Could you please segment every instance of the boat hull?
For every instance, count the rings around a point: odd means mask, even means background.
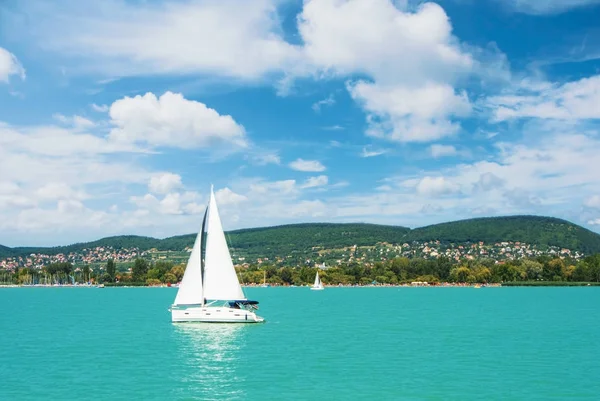
[[[259,323],[264,322],[264,319],[253,312],[243,309],[224,307],[190,307],[186,308],[171,308],[172,322],[188,322],[211,323]]]
[[[315,291],[320,290],[324,290],[324,287],[311,287],[310,289]]]

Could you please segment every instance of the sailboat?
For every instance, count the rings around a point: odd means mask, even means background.
[[[318,272],[319,271],[317,271],[314,284],[313,285],[311,288],[311,290],[323,290],[324,288],[323,284],[320,279]]]
[[[212,185],[209,202],[204,214],[201,228],[197,236],[175,299],[173,304],[170,308],[173,322],[201,322],[240,323],[258,323],[265,320],[254,312],[258,309],[258,302],[246,298],[242,289],[235,271],[222,226]]]

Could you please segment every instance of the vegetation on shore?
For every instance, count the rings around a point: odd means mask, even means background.
[[[443,243],[472,243],[480,241],[488,243],[507,241],[518,241],[542,247],[552,246],[566,248],[587,254],[600,253],[600,235],[575,224],[556,218],[532,216],[509,216],[501,217],[481,218],[438,224],[411,230],[405,227],[355,223],[349,224],[317,223],[285,225],[272,227],[245,229],[227,232],[228,240],[235,252],[250,257],[263,257],[272,258],[284,255],[310,253],[315,246],[325,250],[356,245],[365,246],[381,243],[399,244],[417,241],[439,241]],[[139,236],[121,236],[105,238],[92,242],[49,248],[35,248],[29,247],[11,248],[0,246],[0,258],[20,256],[36,253],[55,254],[77,252],[100,246],[111,247],[115,249],[136,248],[143,252],[152,249],[167,251],[181,251],[193,245],[195,234],[190,234],[161,239]]]
[[[523,259],[497,263],[493,260],[489,259],[455,261],[444,257],[429,259],[399,257],[383,262],[376,262],[371,268],[355,262],[319,270],[322,281],[328,285],[377,284],[398,284],[418,281],[432,283],[448,282],[461,283],[500,283],[508,285],[544,285],[563,283],[567,285],[579,285],[583,282],[600,283],[600,254],[596,254],[577,261],[566,258],[553,258],[542,256],[532,259]],[[130,269],[120,269],[111,261],[101,268],[93,270],[86,266],[76,273],[71,263],[55,263],[47,266],[42,270],[20,269],[13,273],[0,271],[0,282],[17,284],[90,282],[131,284],[136,285],[143,283],[150,285],[180,282],[186,265],[162,261],[151,263],[143,259],[136,259]],[[317,268],[305,266],[296,268],[286,267],[278,267],[263,264],[237,268],[240,281],[245,284],[262,284],[265,279],[267,283],[281,285],[302,285],[311,284],[314,280]]]

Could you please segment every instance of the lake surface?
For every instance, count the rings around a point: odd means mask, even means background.
[[[600,393],[600,288],[329,288],[317,292],[304,288],[245,288],[247,297],[261,301],[259,313],[268,323],[255,325],[171,324],[168,310],[177,289],[165,288],[0,288],[0,400],[320,400],[509,400],[597,400]]]

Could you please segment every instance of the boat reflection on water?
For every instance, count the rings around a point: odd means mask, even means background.
[[[180,349],[178,353],[181,357],[181,363],[180,367],[183,371],[179,377],[181,384],[180,390],[189,397],[206,400],[245,399],[244,385],[246,378],[243,372],[238,367],[241,353],[244,346],[243,335],[250,328],[246,325],[219,323],[179,323],[173,325]]]

